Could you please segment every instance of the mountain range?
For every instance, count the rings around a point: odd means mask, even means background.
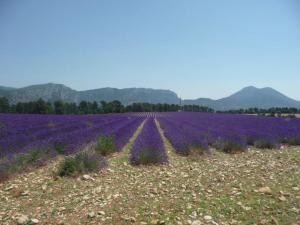
[[[59,100],[67,102],[74,102],[78,103],[81,101],[106,101],[119,100],[125,105],[131,104],[137,102],[159,103],[180,104],[180,99],[174,91],[167,90],[144,88],[126,88],[122,89],[112,88],[102,88],[84,91],[77,91],[61,84],[48,83],[48,84],[33,85],[22,88],[15,88],[0,86],[0,96],[7,97],[12,104],[19,102],[24,102],[33,101],[41,98],[47,101],[53,102]],[[249,86],[227,97],[215,100],[207,98],[190,99],[182,100],[182,104],[192,104],[206,106],[210,107],[216,110],[224,110],[246,108],[255,107],[260,108],[283,107],[293,107],[300,108],[300,101],[295,100],[269,87],[263,88],[258,88],[251,86]]]

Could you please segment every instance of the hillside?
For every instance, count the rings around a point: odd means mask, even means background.
[[[9,91],[11,91],[15,89],[15,88],[8,87],[2,86],[0,86],[0,96],[7,96]]]
[[[249,86],[227,97],[220,99],[216,100],[200,98],[195,100],[185,100],[184,103],[187,104],[192,104],[203,105],[208,106],[217,110],[224,110],[246,108],[251,108],[255,107],[260,108],[283,107],[293,107],[300,108],[300,101],[292,99],[273,89],[268,87],[264,88],[258,88],[251,86]]]
[[[0,90],[4,91],[8,91],[16,89],[17,88],[8,87],[4,86],[0,86]]]
[[[7,97],[11,103],[24,102],[33,101],[39,98],[52,102],[57,100],[61,100],[67,102],[74,102],[78,103],[81,101],[95,101],[99,102],[103,100],[104,101],[119,100],[125,105],[137,102],[159,103],[178,104],[179,100],[177,96],[174,92],[168,90],[164,90],[144,88],[127,88],[123,89],[111,88],[103,88],[91,90],[83,91],[77,91],[65,86],[61,84],[54,84],[50,83],[48,84],[34,85],[22,88],[16,89],[12,89],[8,88],[0,87],[0,95]]]
[[[48,83],[50,84],[34,85],[9,91],[7,95],[9,100],[11,103],[24,102],[32,101],[36,100],[40,98],[45,99],[43,100],[48,101],[52,102],[58,100],[62,100],[68,102],[72,102],[77,101],[77,93],[76,91],[69,88],[64,85],[58,84],[54,84]]]
[[[79,100],[92,101],[98,101],[103,100],[108,101],[119,100],[125,105],[131,104],[136,102],[159,103],[178,104],[179,100],[177,96],[174,92],[168,90],[164,90],[144,88],[127,88],[123,89],[111,88],[102,88],[98,89],[78,92]]]

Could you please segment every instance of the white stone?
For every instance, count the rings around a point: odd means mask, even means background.
[[[271,194],[272,192],[272,190],[268,187],[263,187],[259,189],[258,188],[258,192],[266,194]]]
[[[9,191],[13,189],[15,187],[12,185],[4,189],[4,191]]]
[[[279,200],[282,201],[286,201],[287,200],[283,195],[279,197]]]
[[[95,217],[95,213],[94,212],[90,212],[89,214],[88,212],[88,217],[90,218],[94,218]]]
[[[191,225],[201,225],[201,221],[197,220],[196,220],[192,222]]]
[[[204,216],[204,219],[208,221],[208,220],[212,220],[212,217],[208,215]]]
[[[91,176],[86,174],[84,176],[83,174],[83,179],[86,180],[90,180],[91,178]]]
[[[31,219],[31,222],[35,224],[38,224],[39,222],[39,220],[37,219]]]
[[[105,214],[105,212],[103,211],[99,211],[98,214],[104,216]]]
[[[46,191],[47,187],[47,185],[42,185],[42,190],[45,191]]]

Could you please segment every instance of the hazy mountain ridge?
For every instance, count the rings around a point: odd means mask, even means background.
[[[4,96],[8,98],[11,103],[34,101],[40,98],[52,102],[59,100],[67,102],[94,101],[106,101],[119,100],[125,105],[131,104],[137,102],[160,103],[179,104],[180,100],[175,92],[167,90],[144,88],[123,88],[125,89],[109,88],[110,87],[83,91],[77,91],[61,84],[47,83],[49,84],[34,85],[22,88],[12,88],[0,86],[0,96]],[[207,98],[203,98],[188,100],[183,100],[181,104],[193,104],[207,106],[217,110],[224,110],[246,108],[255,107],[260,108],[283,107],[293,107],[300,108],[300,101],[294,100],[271,88],[258,88],[251,86],[249,86],[227,97],[216,100]]]
[[[77,92],[79,93],[79,100],[94,101],[104,100],[107,101],[119,100],[126,105],[131,104],[137,102],[160,103],[179,104],[179,99],[177,94],[169,90],[165,90],[145,88],[126,88],[122,89],[112,88],[102,88],[98,89]]]
[[[286,96],[272,88],[268,87],[264,88],[258,88],[251,86],[244,88],[237,92],[227,97],[216,100],[200,98],[195,100],[185,100],[184,103],[202,105],[208,106],[217,110],[241,109],[242,108],[251,108],[255,107],[260,108],[283,107],[293,107],[300,108],[300,101],[295,100]]]
[[[0,96],[4,96],[8,95],[8,92],[16,89],[14,88],[2,86],[0,86]]]
[[[53,102],[59,100],[67,102],[74,102],[78,103],[81,101],[109,101],[118,100],[127,105],[136,102],[162,103],[175,104],[179,104],[179,99],[176,93],[169,90],[165,90],[145,88],[127,88],[123,89],[111,88],[101,88],[92,90],[82,91],[77,91],[70,88],[62,84],[58,84],[48,83],[49,84],[34,85],[22,88],[9,90],[4,87],[0,87],[0,95],[7,97],[11,103],[24,102],[33,101],[41,98],[47,101]]]
[[[47,101],[53,102],[59,100],[70,102],[76,101],[77,97],[77,91],[73,90],[72,89],[61,84],[54,84],[50,83],[48,84],[34,85],[22,88],[16,89],[11,90],[6,92],[7,93],[6,97],[8,97],[8,98],[11,103],[24,102],[33,101],[38,99],[41,98]]]
[[[3,86],[0,86],[0,90],[8,91],[16,89],[17,88]]]

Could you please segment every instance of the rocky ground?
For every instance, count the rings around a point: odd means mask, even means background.
[[[261,150],[251,149],[245,153],[232,155],[213,151],[210,156],[192,157],[182,157],[174,154],[170,144],[165,140],[169,156],[170,164],[161,166],[148,166],[132,167],[128,162],[128,153],[133,137],[122,153],[118,153],[109,158],[109,167],[100,173],[85,175],[75,178],[58,178],[52,175],[58,160],[30,173],[17,175],[5,183],[0,184],[0,224],[21,224],[28,219],[32,220],[26,224],[139,224],[185,224],[199,225],[204,224],[296,224],[300,224],[300,148],[289,148],[278,150]]]

